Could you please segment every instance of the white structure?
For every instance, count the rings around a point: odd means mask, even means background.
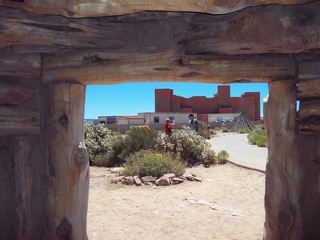
[[[145,119],[143,117],[139,116],[119,116],[118,118],[117,116],[116,123],[119,125],[130,125],[128,126],[137,125],[141,125],[145,124]]]
[[[188,123],[189,120],[188,115],[191,113],[183,113],[163,112],[159,113],[161,112],[156,113],[152,112],[147,112],[143,113],[138,113],[138,116],[144,119],[145,119],[145,124],[156,124],[161,123],[159,124],[164,124],[166,119],[169,118],[174,121],[174,122],[180,124],[178,123],[184,124]],[[197,113],[193,113],[195,117],[197,117]]]
[[[213,114],[208,114],[208,122],[224,122],[222,121],[229,122],[233,122],[237,120],[240,114],[241,113],[217,113]]]

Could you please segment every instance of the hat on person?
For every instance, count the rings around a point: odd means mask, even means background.
[[[171,121],[171,119],[169,118],[167,118],[166,121]]]
[[[189,117],[192,117],[190,116],[194,117],[194,115],[193,114],[189,114],[188,118]]]

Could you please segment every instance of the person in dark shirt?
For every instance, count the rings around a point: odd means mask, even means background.
[[[195,118],[193,114],[189,114],[189,127],[190,129],[195,131],[198,132],[198,127],[199,123],[198,125],[198,120]]]

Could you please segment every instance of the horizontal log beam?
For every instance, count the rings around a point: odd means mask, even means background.
[[[320,63],[319,59],[311,59],[313,60],[303,61],[299,64],[298,82],[298,86],[297,97],[299,99],[318,98],[320,95]]]
[[[319,79],[313,80],[311,80],[299,81],[298,85],[297,98],[299,100],[304,99],[315,98],[319,98],[320,96],[320,77]]]
[[[40,135],[40,112],[36,111],[21,109],[17,107],[8,107],[0,106],[0,136],[12,136],[35,135]]]
[[[295,64],[294,60],[288,57],[270,56],[259,56],[227,57],[215,56],[211,57],[205,56],[183,56],[173,53],[145,54],[130,54],[114,55],[102,51],[98,52],[79,52],[71,54],[45,57],[43,63],[43,67],[42,82],[47,83],[64,81],[79,82],[84,85],[97,84],[112,84],[128,82],[168,82],[172,81],[185,82],[220,83],[263,82],[269,82],[275,80],[280,80],[293,79],[295,72]]]
[[[248,7],[262,5],[269,3],[274,4],[298,4],[312,2],[312,0],[293,0],[289,1],[285,0],[270,0],[272,1],[258,0],[249,1],[245,0],[237,1],[232,0],[218,1],[211,1],[195,0],[191,1],[179,0],[174,1],[170,0],[162,0],[160,4],[158,0],[123,0],[119,1],[111,0],[97,0],[93,2],[86,0],[71,1],[66,4],[65,1],[48,0],[42,1],[37,0],[19,1],[7,1],[5,0],[1,2],[0,6],[4,6],[17,8],[37,14],[50,14],[63,15],[67,17],[93,17],[111,15],[119,15],[139,12],[144,11],[181,11],[199,12],[215,14],[224,14],[236,11]]]
[[[299,118],[299,128],[300,132],[312,135],[320,135],[320,99],[312,99],[314,100],[304,101],[300,101]]]
[[[0,80],[0,105],[11,105],[15,106],[20,105],[28,100],[34,95],[35,91],[31,88],[27,88],[12,84],[2,83]]]
[[[37,78],[40,76],[41,72],[41,58],[40,54],[20,54],[4,53],[0,53],[0,77],[3,76],[15,77],[17,76],[25,79],[28,78]]]
[[[214,15],[191,12],[186,13],[178,12],[143,12],[130,15],[81,19],[67,18],[61,16],[39,15],[34,15],[8,8],[0,8],[1,35],[0,42],[0,48],[9,47],[13,49],[15,53],[25,53],[29,48],[29,52],[61,52],[72,49],[106,49],[110,52],[131,53],[150,53],[172,51],[178,52],[183,55],[220,54],[225,55],[275,53],[298,53],[308,50],[320,49],[320,16],[317,11],[320,7],[319,1],[310,4],[289,6],[271,5],[257,7],[235,12],[230,14]],[[230,1],[226,3],[219,1],[222,4],[229,5],[233,2],[235,7],[240,1]],[[210,1],[216,5],[217,1]],[[188,4],[184,1],[183,6]]]

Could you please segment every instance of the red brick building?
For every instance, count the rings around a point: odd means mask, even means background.
[[[230,86],[228,85],[226,86],[218,86],[218,93],[214,95],[211,99],[204,96],[195,96],[190,98],[186,98],[174,95],[172,89],[155,89],[155,112],[172,112],[197,113],[197,118],[201,121],[208,122],[208,114],[227,113],[239,113],[242,111],[244,111],[251,121],[260,121],[260,92],[246,92],[239,97],[230,97]]]

